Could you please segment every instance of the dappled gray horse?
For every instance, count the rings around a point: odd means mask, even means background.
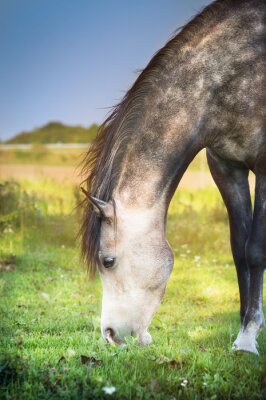
[[[171,39],[152,59],[120,103],[114,109],[102,126],[96,139],[87,155],[84,168],[87,186],[82,228],[82,250],[92,275],[98,267],[103,287],[101,328],[103,336],[110,342],[121,342],[124,336],[130,334],[137,336],[141,344],[150,343],[151,337],[147,330],[153,315],[160,303],[173,265],[173,255],[165,236],[166,218],[169,203],[183,174],[194,157],[201,149],[206,148],[209,166],[213,177],[222,195],[229,214],[232,250],[237,272],[240,294],[241,327],[233,348],[257,353],[256,338],[264,323],[262,308],[263,271],[266,264],[266,155],[265,82],[266,0],[219,0],[206,8]],[[252,209],[248,180],[249,169],[256,174],[256,183],[254,213]]]

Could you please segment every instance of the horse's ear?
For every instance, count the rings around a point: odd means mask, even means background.
[[[109,218],[111,217],[110,213],[110,209],[111,205],[110,204],[88,194],[88,196],[87,196],[92,205],[95,212],[101,217],[105,219]]]
[[[113,208],[113,204],[108,202],[103,201],[91,195],[83,188],[81,188],[81,189],[88,199],[92,205],[94,210],[98,216],[104,219],[108,219],[108,220],[112,219],[114,212]]]

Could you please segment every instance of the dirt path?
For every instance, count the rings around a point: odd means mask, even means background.
[[[26,165],[4,164],[0,166],[0,179],[24,179],[37,180],[41,178],[51,178],[56,180],[63,181],[71,183],[81,183],[81,178],[78,174],[79,171],[73,167],[47,166],[31,165]],[[194,189],[203,188],[207,186],[215,186],[215,185],[209,172],[193,172],[187,171],[180,182],[179,187]],[[253,173],[250,177],[250,183],[252,188],[254,188],[254,177]]]
[[[51,178],[56,180],[76,183],[79,182],[78,171],[75,171],[75,168],[71,167],[50,166],[30,165],[8,164],[2,164],[0,167],[0,179],[24,179],[37,180],[41,178]]]

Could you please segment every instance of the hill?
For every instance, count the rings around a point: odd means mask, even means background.
[[[96,135],[98,128],[97,124],[93,124],[87,128],[80,126],[69,126],[59,122],[51,122],[41,127],[33,130],[29,132],[22,132],[11,138],[4,143],[17,144],[34,144],[61,143],[87,143],[92,142]]]

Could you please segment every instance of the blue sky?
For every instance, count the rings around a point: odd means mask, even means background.
[[[101,123],[104,119],[109,107],[116,104],[136,78],[135,71],[145,66],[155,51],[165,44],[176,28],[184,24],[207,4],[209,0],[64,0],[0,0],[0,7],[0,138],[5,139],[23,130],[30,130],[51,121],[59,121],[69,124],[79,124],[87,126],[94,122]]]

